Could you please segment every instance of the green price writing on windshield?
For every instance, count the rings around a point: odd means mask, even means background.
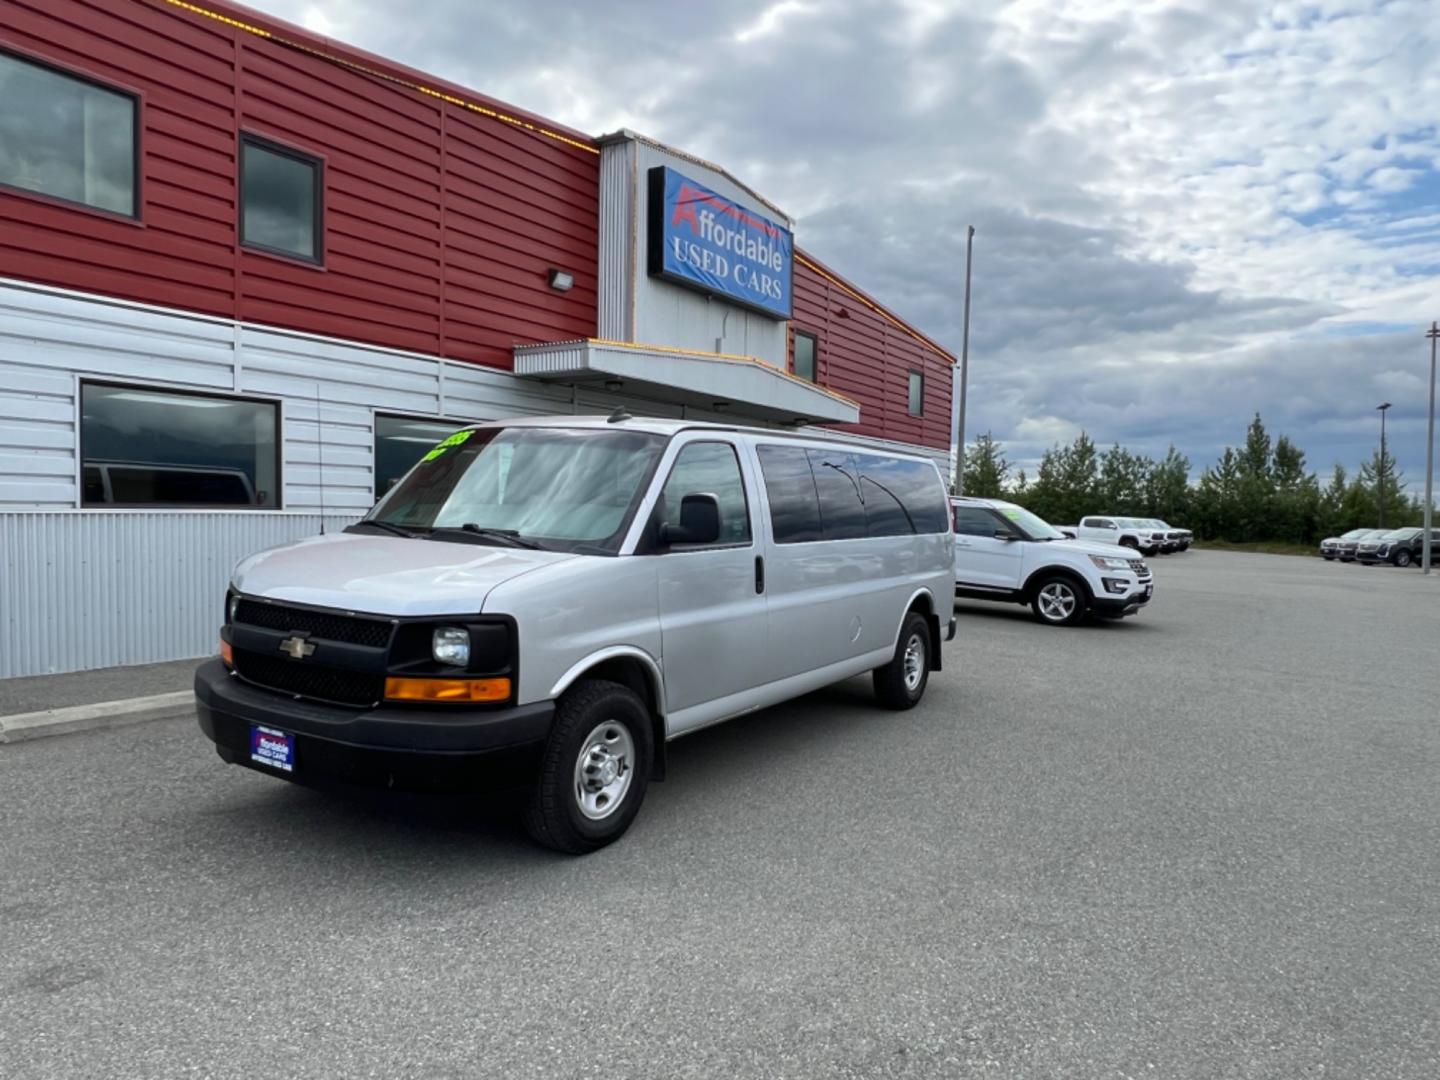
[[[467,441],[473,433],[471,430],[463,430],[449,436],[438,444],[421,459],[421,463],[426,463],[442,455],[450,448],[461,444]]]
[[[1020,518],[1020,513],[1019,509],[1011,507],[1013,508],[1004,508],[1000,511],[1005,517],[1013,521],[1018,521]]]

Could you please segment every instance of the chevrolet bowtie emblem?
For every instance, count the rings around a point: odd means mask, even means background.
[[[316,646],[310,643],[300,636],[292,636],[281,642],[278,648],[292,658],[298,660],[306,659],[316,652]]]

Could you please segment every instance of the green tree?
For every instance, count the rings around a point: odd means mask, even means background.
[[[1174,525],[1183,525],[1192,512],[1193,497],[1189,480],[1190,460],[1180,454],[1172,443],[1165,457],[1151,468],[1148,478],[1146,498],[1147,513]]]
[[[1241,486],[1242,476],[1239,457],[1232,447],[1226,447],[1220,459],[1202,472],[1195,494],[1196,530],[1202,537],[1230,540],[1239,540],[1241,521]]]
[[[1334,466],[1331,479],[1320,497],[1318,531],[1322,537],[1337,536],[1359,526],[1351,522],[1346,516],[1346,495],[1348,488],[1348,474],[1342,463],[1337,462]]]
[[[991,433],[985,432],[966,451],[964,478],[964,493],[969,496],[988,498],[999,498],[1004,496],[1011,467],[1003,453],[1003,446],[993,438]]]
[[[1105,513],[1139,517],[1145,513],[1150,472],[1154,469],[1153,462],[1141,455],[1134,454],[1117,444],[1100,456],[1097,499],[1099,505]]]
[[[1415,509],[1404,489],[1404,475],[1387,446],[1383,459],[1378,448],[1367,462],[1361,464],[1358,480],[1366,492],[1374,511],[1363,524],[1375,526],[1401,527],[1411,524]]]

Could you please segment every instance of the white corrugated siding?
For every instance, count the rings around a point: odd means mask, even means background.
[[[743,417],[607,393],[600,389],[555,386],[482,367],[9,281],[0,281],[0,678],[202,656],[214,648],[221,598],[233,564],[256,550],[319,532],[323,509],[328,529],[359,517],[373,502],[374,415],[379,411],[476,421],[521,415],[607,413],[622,404],[636,414],[745,423]],[[280,402],[284,501],[278,511],[77,510],[78,386],[87,377],[147,385],[267,396]],[[885,447],[883,440],[852,439],[856,442]]]
[[[197,657],[215,651],[225,587],[236,562],[259,549],[319,533],[323,520],[328,531],[339,530],[355,516],[223,511],[39,511],[0,513],[0,678]]]

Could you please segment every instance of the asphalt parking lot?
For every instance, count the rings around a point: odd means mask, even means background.
[[[511,825],[505,808],[379,797],[334,799],[221,764],[190,721],[168,721],[0,747],[0,1077],[942,1077],[1440,1077],[1440,581],[1407,571],[1290,558],[1194,552],[1156,560],[1157,600],[1125,623],[1062,631],[1034,624],[1022,608],[962,603],[961,634],[921,708],[905,715],[876,712],[862,679],[682,740],[629,836],[600,854],[576,860],[533,849]]]

